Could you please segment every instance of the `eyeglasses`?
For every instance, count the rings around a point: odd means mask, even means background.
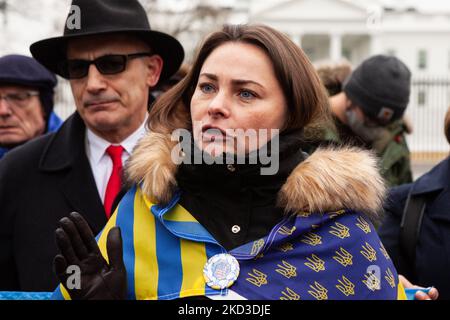
[[[60,73],[64,78],[69,79],[80,79],[86,77],[88,74],[90,65],[94,64],[100,73],[106,75],[110,75],[117,74],[123,72],[126,68],[128,60],[146,56],[150,56],[153,54],[149,52],[138,53],[125,55],[108,55],[102,56],[93,60],[71,59],[64,61],[59,64],[59,69]]]
[[[39,92],[35,91],[30,91],[26,92],[22,92],[12,93],[1,95],[0,96],[0,102],[3,98],[7,103],[12,106],[20,107],[24,107],[27,100],[34,96],[39,96]]]

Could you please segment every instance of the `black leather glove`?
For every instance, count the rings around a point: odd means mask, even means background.
[[[70,295],[73,300],[109,300],[126,299],[127,291],[127,279],[125,266],[123,260],[122,238],[121,237],[120,229],[116,227],[111,229],[107,237],[107,252],[109,264],[103,257],[93,234],[88,224],[80,214],[76,213],[71,213],[69,217],[60,220],[60,227],[55,231],[57,245],[62,253],[56,256],[53,263],[54,269],[59,279]],[[67,268],[72,265],[78,266],[81,272],[80,283],[80,289],[68,289],[68,278],[72,275],[67,273]]]

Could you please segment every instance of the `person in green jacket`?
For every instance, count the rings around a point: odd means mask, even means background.
[[[366,60],[343,82],[343,91],[329,98],[334,123],[323,123],[320,128],[306,128],[304,133],[305,139],[305,144],[310,146],[304,150],[312,152],[319,146],[348,144],[373,150],[379,156],[381,173],[389,186],[394,186],[412,182],[412,175],[410,163],[410,153],[405,136],[409,131],[406,121],[402,118],[409,102],[411,79],[411,73],[405,64],[395,57],[380,55],[376,55]]]

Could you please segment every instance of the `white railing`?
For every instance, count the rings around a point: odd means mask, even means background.
[[[410,99],[410,103],[406,112],[406,116],[411,122],[413,126],[413,133],[406,138],[412,153],[431,160],[435,157],[441,157],[448,153],[450,148],[444,134],[444,121],[445,115],[450,105],[450,77],[421,76],[413,78]]]
[[[444,136],[444,118],[447,110],[450,105],[450,77],[422,77],[413,78],[411,93],[410,103],[406,112],[406,116],[413,125],[413,133],[407,136],[407,140],[410,148],[413,154],[418,155],[425,160],[429,159],[433,161],[449,152],[450,148]],[[75,110],[72,93],[68,81],[60,78],[55,97],[56,101],[55,108],[56,113],[64,120],[72,114]]]

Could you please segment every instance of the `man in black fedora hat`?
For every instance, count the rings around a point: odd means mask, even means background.
[[[114,199],[121,187],[121,175],[122,167],[138,140],[144,133],[151,90],[161,81],[169,79],[178,69],[184,59],[184,52],[180,43],[169,35],[151,30],[145,11],[137,0],[73,0],[72,8],[78,8],[79,20],[76,24],[69,23],[73,13],[69,13],[63,36],[42,40],[31,45],[30,50],[34,58],[50,70],[69,80],[76,106],[76,111],[57,132],[38,139],[7,154],[0,163],[0,290],[21,291],[52,291],[58,282],[52,271],[52,261],[57,252],[53,235],[60,219],[74,211],[81,213],[95,233],[99,233],[112,213]]]

